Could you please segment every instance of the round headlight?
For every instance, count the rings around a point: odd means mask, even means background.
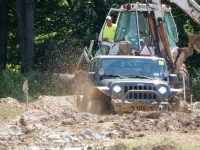
[[[158,91],[162,94],[166,94],[167,90],[166,87],[160,87]]]
[[[103,68],[102,67],[99,71],[99,75],[104,75],[105,72]]]
[[[113,91],[116,93],[120,93],[122,90],[121,86],[117,85],[116,84],[113,88]]]

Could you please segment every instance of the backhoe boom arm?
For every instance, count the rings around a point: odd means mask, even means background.
[[[179,7],[188,15],[189,15],[189,17],[197,23],[200,24],[200,6],[193,0],[168,0],[172,3],[174,3]]]

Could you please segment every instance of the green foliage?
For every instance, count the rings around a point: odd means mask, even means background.
[[[172,144],[177,146],[178,147],[182,149],[185,147],[182,145],[170,138],[165,138],[164,141],[166,141]]]
[[[50,39],[49,40],[45,40],[45,41],[43,44],[39,45],[39,49],[43,49],[42,51],[38,51],[37,54],[38,61],[37,65],[37,69],[42,71],[46,71],[58,73],[65,73],[67,72],[72,73],[78,61],[78,59],[81,55],[83,47],[82,45],[74,45],[68,42],[66,43],[59,44],[55,41]]]
[[[36,68],[42,71],[47,70],[53,72],[57,72],[61,73],[68,72],[72,72],[81,54],[83,48],[89,45],[89,41],[95,37],[95,33],[100,30],[100,27],[94,24],[97,18],[97,14],[94,10],[94,5],[92,2],[88,2],[83,0],[75,0],[70,6],[64,1],[60,2],[54,1],[39,1],[36,5],[36,29],[35,33],[36,37],[35,41],[36,43]]]
[[[22,76],[21,78],[19,74],[20,73],[13,73],[9,70],[5,70],[1,72],[0,77],[1,75],[0,86],[0,96],[3,97],[11,97],[15,96],[13,97],[17,98],[15,97],[22,98],[21,95],[22,97],[22,92],[18,92],[20,91],[15,89],[20,89],[21,91],[22,87],[21,85],[20,87],[20,83],[22,86],[23,80]]]
[[[191,81],[190,86],[192,87],[190,87],[192,95],[193,95],[193,101],[200,101],[200,70],[195,70],[195,76],[191,77]]]
[[[46,72],[34,71],[30,71],[23,74],[21,73],[13,72],[7,69],[0,73],[0,98],[10,97],[15,98],[20,101],[24,102],[26,100],[26,96],[24,92],[23,94],[22,88],[25,80],[28,80],[29,94],[29,101],[37,99],[40,95],[55,95],[54,88],[52,84],[51,75],[50,73]]]
[[[6,69],[7,68],[13,72],[19,73],[20,71],[20,67],[21,69],[20,65],[16,65],[7,63],[6,65]]]
[[[185,63],[186,63],[187,68],[188,72],[189,70],[190,78],[196,77],[197,76],[196,72],[199,70],[200,70],[199,64],[200,62],[199,63],[200,59],[200,53],[196,51],[194,51],[193,54],[193,56],[191,56],[188,58],[187,59]]]
[[[20,56],[19,43],[17,35],[17,23],[16,14],[17,14],[15,6],[15,1],[9,1],[8,4],[8,20],[7,18],[8,22],[8,38],[7,36],[8,40],[7,53],[7,63],[14,65],[20,65]]]
[[[195,50],[193,51],[193,55],[188,58],[187,59],[185,63],[189,72],[189,73],[191,77],[195,77],[196,75],[195,73],[197,72],[195,71],[200,69],[200,68],[198,64],[200,63],[200,53]],[[197,25],[194,21],[189,18],[188,18],[184,25],[183,26],[184,30],[185,29],[191,33],[200,33],[200,25]],[[188,40],[183,40],[187,42],[185,42],[184,46],[185,45],[186,47],[188,43],[187,44]]]

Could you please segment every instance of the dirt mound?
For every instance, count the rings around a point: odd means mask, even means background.
[[[150,150],[180,150],[180,149],[173,145],[169,143],[161,142],[162,143],[157,143],[153,145],[149,148],[147,149]]]
[[[4,98],[0,99],[0,107],[4,107],[14,109],[25,109],[24,105],[21,103],[16,99],[9,97],[8,98]]]
[[[166,142],[160,142],[158,143],[154,144],[151,146],[147,146],[149,147],[142,145],[136,146],[136,147],[132,149],[135,150],[181,150],[174,145]]]
[[[75,102],[76,96],[41,96],[34,102],[29,103],[29,109],[35,109],[47,111],[53,111],[61,109],[65,107],[66,108],[75,108],[75,106],[76,100]]]

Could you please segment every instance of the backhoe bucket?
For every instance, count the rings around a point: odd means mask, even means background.
[[[188,37],[189,42],[191,46],[191,48],[195,49],[196,51],[200,52],[200,34],[194,34],[190,33],[187,31],[185,31]]]

